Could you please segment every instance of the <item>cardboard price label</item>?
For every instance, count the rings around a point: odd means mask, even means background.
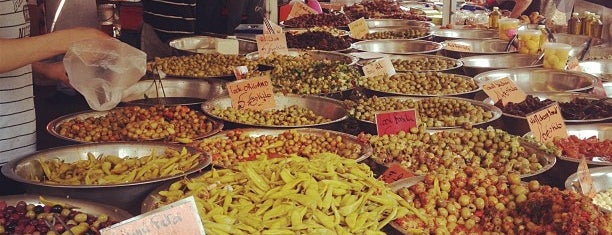
[[[272,83],[269,75],[242,80],[226,84],[231,101],[232,107],[240,109],[249,109],[260,110],[272,108],[276,107],[276,102],[274,96]]]
[[[288,52],[286,37],[284,33],[279,33],[275,34],[256,35],[256,39],[259,56],[262,58],[267,56],[275,52],[284,53]]]
[[[349,29],[352,37],[359,39],[363,38],[364,37],[368,34],[369,29],[367,23],[363,17],[359,19],[352,22],[348,24]]]
[[[472,52],[473,50],[471,46],[472,45],[468,45],[452,42],[445,42],[445,49],[453,51],[466,52]]]
[[[405,169],[398,163],[394,163],[389,166],[389,168],[379,177],[379,181],[380,180],[388,184],[389,184],[402,179],[407,178],[414,176],[415,175]]]
[[[263,19],[268,21],[268,23],[273,31],[270,31],[270,29],[267,29],[269,28],[265,26],[265,22],[264,21],[263,28],[263,33],[266,34],[278,34],[283,33],[282,27],[281,27],[268,19]]]
[[[248,67],[246,66],[238,66],[233,69],[233,71],[235,76],[237,80],[243,79],[244,75],[248,73]]]
[[[160,208],[132,218],[100,230],[101,235],[154,235],[177,234],[196,234],[205,235],[205,233],[193,196],[189,197]]]
[[[592,198],[596,194],[595,189],[586,160],[584,157],[582,157],[578,166],[577,174],[582,194]]]
[[[292,6],[291,10],[289,14],[286,19],[288,20],[293,18],[308,14],[318,14],[318,12],[307,5],[301,2],[295,2]]]
[[[390,76],[395,74],[396,72],[391,61],[388,57],[384,57],[384,58],[376,60],[363,66],[362,69],[363,71],[365,76],[378,76],[383,75]]]
[[[486,83],[482,86],[485,93],[495,102],[501,100],[503,105],[505,105],[510,102],[519,103],[525,100],[528,95],[518,87],[513,81],[506,77],[498,80],[490,81]]]
[[[567,132],[566,127],[562,117],[559,105],[556,102],[542,109],[535,112],[531,113],[526,116],[531,132],[534,134],[535,138],[541,142],[545,143],[550,142],[556,137],[567,138]]]
[[[416,110],[412,109],[408,110],[376,113],[375,116],[377,132],[379,136],[387,134],[395,134],[401,131],[410,132],[410,129],[417,126],[417,121]]]

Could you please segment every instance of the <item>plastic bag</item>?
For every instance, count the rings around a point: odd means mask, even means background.
[[[95,39],[80,41],[75,43],[70,47],[63,60],[69,79],[71,85],[84,96],[91,109],[101,111],[108,110],[116,107],[124,95],[124,90],[136,83],[146,73],[146,54],[139,50],[114,38],[107,39]]]

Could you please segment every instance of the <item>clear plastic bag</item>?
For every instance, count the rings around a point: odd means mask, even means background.
[[[66,54],[63,61],[69,78],[70,84],[83,95],[91,108],[100,111],[108,110],[116,107],[124,95],[124,90],[136,83],[146,73],[146,54],[139,50],[114,38],[107,39],[95,39],[80,41],[73,44]]]

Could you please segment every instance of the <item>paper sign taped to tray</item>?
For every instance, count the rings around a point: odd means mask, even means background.
[[[363,17],[350,23],[348,25],[352,37],[360,39],[364,37],[368,34],[369,30],[368,25],[364,18]]]
[[[448,50],[462,52],[472,52],[473,50],[471,46],[471,45],[462,44],[453,42],[445,42],[445,49]]]
[[[388,57],[383,57],[382,59],[378,59],[370,63],[364,65],[362,68],[365,76],[382,76],[380,75],[389,76],[394,75],[396,72],[391,61]]]
[[[290,19],[304,15],[311,14],[318,14],[318,12],[307,5],[301,2],[298,1],[293,3],[291,10],[289,14],[286,19],[288,20]]]
[[[256,39],[258,51],[260,58],[263,58],[275,52],[284,53],[288,52],[286,37],[284,33],[279,33],[275,34],[256,35]]]
[[[245,109],[262,110],[276,107],[276,102],[274,96],[272,83],[269,75],[262,76],[248,79],[241,80],[229,83],[226,85],[231,101],[232,107],[239,109]]]
[[[382,181],[388,184],[406,178],[414,176],[415,175],[405,169],[398,163],[394,163],[389,166],[389,168],[378,178]]]
[[[557,102],[554,103],[530,114],[526,115],[527,120],[531,131],[537,140],[544,143],[551,142],[555,137],[559,137],[563,138],[567,137],[567,132],[566,128],[561,112],[560,108]]]
[[[506,77],[488,82],[482,85],[484,92],[495,102],[501,100],[503,105],[505,105],[510,102],[519,103],[525,100],[528,95],[518,87],[513,81]]]
[[[396,134],[402,131],[409,133],[410,129],[417,126],[417,119],[416,110],[412,109],[407,110],[376,113],[375,116],[377,131],[378,135],[380,136],[388,134]]]

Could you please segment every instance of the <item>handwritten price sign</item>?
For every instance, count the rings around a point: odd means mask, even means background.
[[[176,234],[197,234],[204,235],[205,233],[193,196],[191,196],[163,207],[124,221],[107,228],[100,230],[101,235],[153,235]]]
[[[240,109],[249,109],[260,110],[272,108],[276,107],[276,102],[274,98],[273,87],[269,76],[264,76],[247,79],[229,83],[227,85],[228,92],[231,100],[232,107]]]
[[[584,195],[588,196],[592,198],[596,194],[595,189],[585,157],[582,157],[578,167],[577,174],[582,193]]]
[[[416,127],[417,123],[416,111],[413,109],[408,110],[376,113],[375,115],[377,131],[378,135],[381,136],[387,134],[395,134],[401,131],[409,132],[411,128]]]
[[[259,56],[262,58],[267,56],[275,52],[283,53],[288,51],[286,37],[284,33],[279,33],[275,34],[256,35],[256,39]]]
[[[362,68],[365,76],[382,76],[380,75],[390,76],[396,73],[396,72],[391,61],[388,57],[384,57],[384,58],[376,60],[363,66]]]
[[[389,167],[380,177],[379,179],[388,184],[406,178],[414,176],[415,175],[405,169],[398,163],[394,163],[389,166]]]
[[[506,77],[501,79],[496,80],[487,82],[488,83],[483,84],[483,89],[486,94],[495,102],[501,100],[503,105],[505,105],[510,102],[519,103],[525,100],[527,96],[526,93],[521,90],[513,81]]]
[[[471,45],[462,44],[458,43],[450,42],[446,42],[445,49],[453,51],[464,52],[472,52],[473,50],[471,46]]]
[[[351,35],[355,38],[360,39],[364,37],[368,34],[369,30],[367,23],[363,17],[350,23],[348,25]]]
[[[550,142],[556,137],[560,137],[564,138],[567,137],[567,132],[565,124],[560,111],[559,105],[556,102],[542,109],[532,113],[528,114],[526,117],[531,131],[538,140],[544,143]]]
[[[301,2],[295,2],[292,7],[290,12],[286,19],[288,20],[289,19],[297,17],[308,14],[318,14],[318,12],[311,8],[307,5]]]

